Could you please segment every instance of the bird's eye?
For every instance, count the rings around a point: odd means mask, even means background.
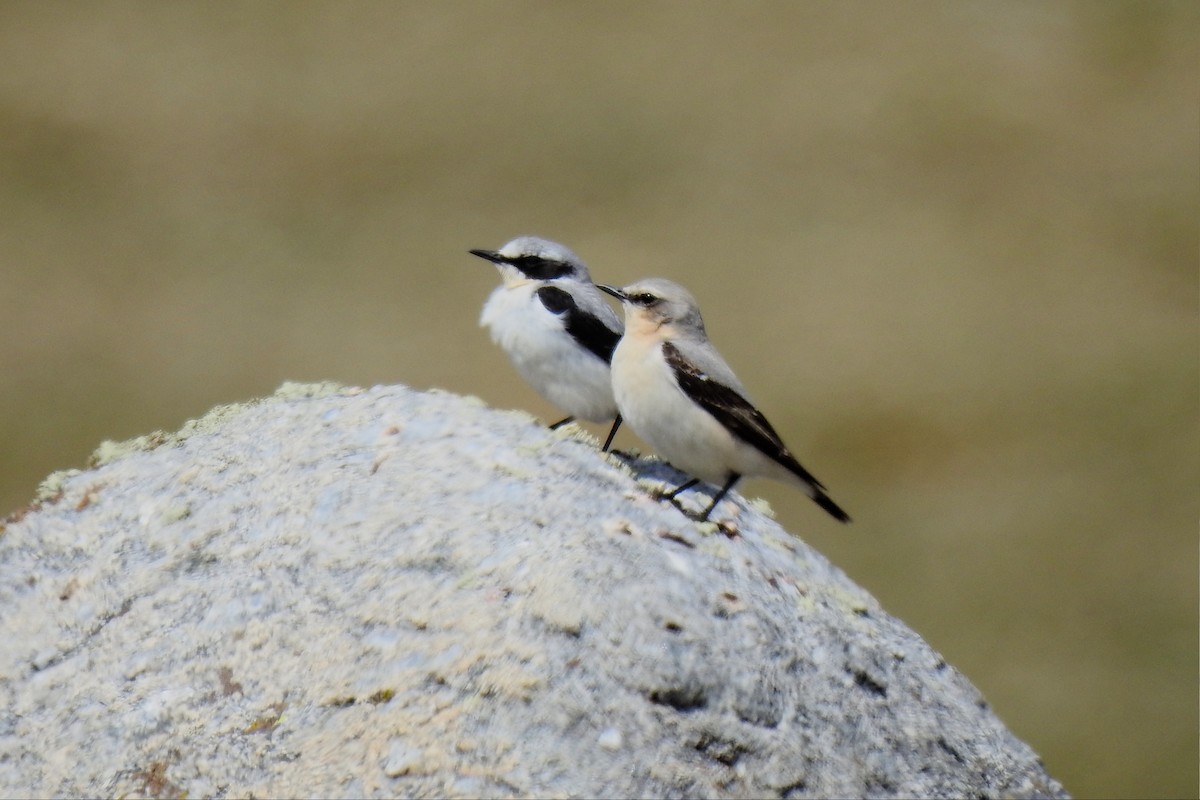
[[[630,299],[636,304],[644,306],[649,306],[657,302],[659,298],[652,294],[647,292],[634,294]]]

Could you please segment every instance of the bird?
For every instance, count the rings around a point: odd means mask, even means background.
[[[579,418],[595,422],[614,420],[602,450],[607,452],[622,421],[614,399],[609,364],[624,327],[622,321],[596,287],[583,261],[564,245],[534,236],[519,236],[497,250],[473,249],[468,252],[496,265],[502,280],[483,306],[479,325],[489,328],[492,340],[505,352],[522,378],[544,398],[569,415],[550,426],[552,430]]]
[[[753,405],[740,381],[709,340],[696,299],[683,286],[662,278],[648,278],[621,288],[605,285],[597,287],[621,301],[625,312],[625,331],[613,355],[611,368],[614,396],[620,413],[632,429],[674,466],[694,477],[662,497],[673,502],[680,493],[704,481],[720,487],[698,520],[706,521],[714,508],[743,476],[762,476],[793,483],[839,522],[850,522],[850,516],[829,497],[825,487],[798,462],[763,414]]]

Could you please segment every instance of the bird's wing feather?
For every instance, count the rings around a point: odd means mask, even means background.
[[[607,363],[611,362],[613,352],[621,336],[620,330],[614,330],[603,320],[594,314],[580,308],[574,296],[564,289],[548,284],[538,289],[536,293],[541,303],[553,313],[563,316],[566,330],[579,344]]]
[[[763,414],[748,401],[738,390],[724,384],[689,360],[673,342],[663,342],[662,349],[665,360],[671,368],[679,386],[688,396],[735,435],[807,482],[820,489],[825,487],[795,459]]]

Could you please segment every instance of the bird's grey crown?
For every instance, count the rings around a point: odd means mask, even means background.
[[[704,324],[696,299],[687,289],[672,281],[661,278],[646,278],[624,287],[620,290],[623,301],[646,308],[649,314],[667,324],[675,323],[687,328],[693,328],[703,335]]]

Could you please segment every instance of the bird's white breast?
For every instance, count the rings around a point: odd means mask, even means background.
[[[617,347],[612,363],[614,394],[623,417],[639,436],[676,467],[709,482],[722,483],[729,473],[734,443],[728,432],[710,415],[690,400],[677,384],[672,369],[661,355],[661,341],[652,337],[625,337]]]

